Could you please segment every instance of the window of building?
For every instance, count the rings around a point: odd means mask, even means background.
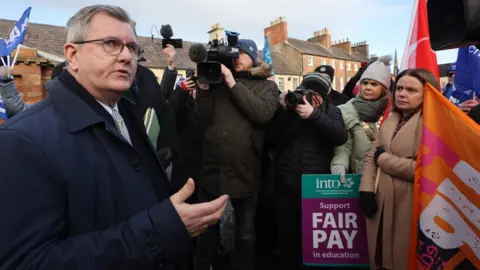
[[[358,71],[359,69],[358,68],[358,64],[354,64],[354,71]]]
[[[284,90],[284,78],[279,78],[278,83],[279,90],[283,92]]]
[[[334,69],[335,67],[335,61],[333,58],[331,61],[331,65]]]
[[[344,65],[343,61],[341,61],[340,60],[339,67],[342,71],[344,69]]]
[[[336,87],[336,79],[334,79],[332,83],[332,89],[336,89],[334,90],[338,89]]]
[[[347,63],[346,66],[347,66],[347,70],[351,70],[351,63]]]
[[[322,61],[322,65],[326,65],[327,63],[327,59],[323,58]]]
[[[298,79],[297,78],[293,78],[293,89],[291,90],[295,90],[298,86]]]
[[[342,77],[340,77],[340,89],[337,90],[342,91],[343,91],[344,87],[344,78]]]
[[[313,61],[313,57],[312,56],[308,56],[308,66],[313,66],[314,65]]]

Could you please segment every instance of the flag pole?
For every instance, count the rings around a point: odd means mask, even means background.
[[[21,45],[20,43],[16,49],[16,52],[11,66],[13,69],[16,62],[21,46]]]
[[[10,55],[7,55],[7,65],[10,66]]]

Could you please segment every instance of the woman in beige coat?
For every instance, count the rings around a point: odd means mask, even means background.
[[[375,269],[381,266],[396,270],[406,270],[408,263],[408,254],[410,235],[410,227],[413,193],[413,186],[417,152],[422,134],[422,118],[423,88],[427,82],[439,89],[437,80],[431,72],[423,69],[408,69],[398,75],[393,99],[392,112],[380,128],[378,136],[364,162],[364,170],[360,187],[360,206],[366,217],[370,269]],[[375,182],[378,167],[380,172],[377,188]]]

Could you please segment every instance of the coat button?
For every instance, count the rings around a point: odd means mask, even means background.
[[[159,269],[163,268],[164,264],[161,262],[159,263],[157,263],[157,268]]]
[[[158,249],[159,245],[159,241],[154,237],[148,237],[145,244],[145,249],[148,251],[154,251]]]

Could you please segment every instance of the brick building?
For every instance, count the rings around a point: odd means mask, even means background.
[[[306,40],[295,39],[288,36],[288,24],[284,17],[282,17],[272,22],[270,26],[264,29],[264,33],[269,39],[270,46],[272,52],[278,53],[289,60],[290,67],[300,74],[304,75],[312,71],[320,65],[331,65],[335,70],[335,79],[333,83],[333,88],[337,90],[342,91],[345,85],[351,77],[353,77],[360,67],[362,62],[367,62],[371,61],[369,57],[369,46],[366,41],[352,44],[348,39],[331,42],[331,36],[327,28],[313,33],[313,37]]]

